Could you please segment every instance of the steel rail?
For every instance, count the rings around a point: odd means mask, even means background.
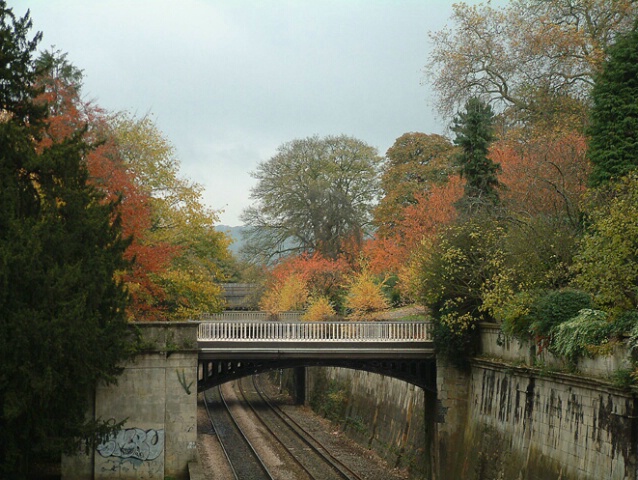
[[[271,399],[257,383],[257,375],[252,375],[252,381],[256,392],[262,400],[289,429],[305,444],[335,470],[338,476],[345,480],[363,480],[358,474],[334,456],[322,443],[306,430],[287,414],[271,401]]]
[[[237,422],[228,405],[221,390],[221,384],[217,388],[221,404],[223,405],[223,410],[230,421],[235,431],[241,438],[241,440],[246,447],[250,458],[243,456],[238,459],[232,459],[236,452],[229,455],[227,450],[224,446],[224,440],[220,433],[219,429],[215,428],[213,420],[213,416],[209,413],[209,417],[228,460],[237,480],[275,480],[261,458],[248,438]],[[246,473],[247,463],[251,462],[256,465],[258,471]]]
[[[206,396],[207,392],[204,392],[203,401],[211,427],[215,435],[225,457],[228,465],[233,474],[235,480],[240,480],[222,440],[221,439],[213,421],[208,405],[208,402]]]
[[[236,380],[239,392],[243,399],[255,416],[266,430],[288,454],[295,464],[305,472],[310,479],[315,479],[315,477],[294,453],[285,444],[280,437],[268,424],[257,410],[252,402],[247,397],[244,389],[242,383],[244,377]]]

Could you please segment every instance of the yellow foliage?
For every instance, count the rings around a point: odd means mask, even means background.
[[[275,315],[281,312],[295,310],[302,310],[308,301],[309,294],[306,280],[302,276],[294,274],[288,277],[281,283],[276,284],[266,291],[260,303],[260,308]]]
[[[432,238],[424,237],[421,241],[419,246],[412,251],[408,260],[405,265],[401,266],[398,273],[398,282],[397,286],[401,294],[402,298],[411,303],[421,303],[421,294],[424,289],[422,279],[422,270],[424,265],[430,254],[433,247],[433,243]]]
[[[223,307],[221,287],[211,279],[206,268],[185,270],[176,268],[172,268],[162,274],[159,280],[160,284],[164,287],[166,295],[164,302],[168,308],[166,314],[167,320],[183,320],[197,318],[202,314],[221,311]]]
[[[271,288],[265,291],[260,301],[259,306],[261,310],[266,311],[274,315],[278,314],[280,311],[278,307],[279,291],[275,288]]]
[[[476,327],[476,319],[468,312],[463,313],[459,311],[458,305],[462,303],[464,299],[459,297],[460,298],[446,300],[443,308],[449,312],[449,313],[442,315],[440,320],[442,324],[446,325],[450,331],[455,335],[462,336]]]
[[[345,301],[346,307],[351,311],[350,318],[357,319],[372,319],[374,313],[389,309],[389,303],[382,290],[383,282],[377,282],[372,274],[366,268],[363,271],[353,276],[348,283],[348,292]]]
[[[336,315],[336,313],[330,302],[328,298],[324,296],[320,296],[311,300],[310,304],[305,314],[303,315],[302,320],[309,321],[320,321],[325,320]]]

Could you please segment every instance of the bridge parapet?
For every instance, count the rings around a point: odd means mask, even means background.
[[[198,341],[203,342],[209,341],[270,342],[322,342],[326,341],[335,342],[415,342],[432,341],[431,324],[426,322],[274,322],[235,321],[207,321],[199,324]]]
[[[338,366],[370,371],[396,377],[420,386],[434,385],[434,353],[430,322],[347,322],[317,322],[239,321],[202,321],[198,326],[199,369],[198,374],[198,390],[202,391],[213,386],[236,378],[269,370],[313,366]]]

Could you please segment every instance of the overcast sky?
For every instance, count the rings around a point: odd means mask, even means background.
[[[7,0],[20,17],[30,8],[34,31],[43,31],[42,49],[56,48],[68,53],[68,59],[85,72],[84,95],[110,111],[127,110],[139,116],[149,114],[174,147],[181,166],[181,175],[203,185],[205,203],[220,213],[220,224],[239,225],[241,211],[250,204],[251,173],[259,163],[271,159],[279,145],[302,137],[346,134],[364,141],[383,154],[405,132],[444,133],[446,125],[436,117],[429,88],[424,83],[423,69],[431,47],[428,32],[441,29],[451,16],[451,0],[303,0],[295,1],[191,0]]]

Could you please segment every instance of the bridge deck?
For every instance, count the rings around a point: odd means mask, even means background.
[[[431,337],[430,323],[426,322],[275,322],[233,321],[200,322],[198,335],[199,359],[234,359],[250,357],[263,359],[282,358],[312,358],[316,359],[341,358],[379,359],[388,358],[420,358],[432,356],[434,352]]]
[[[426,322],[344,322],[254,321],[209,321],[200,323],[198,333],[199,362],[198,373],[198,391],[241,377],[271,370],[307,366],[333,366],[363,370],[395,377],[424,388],[435,388],[434,353],[430,324]]]

